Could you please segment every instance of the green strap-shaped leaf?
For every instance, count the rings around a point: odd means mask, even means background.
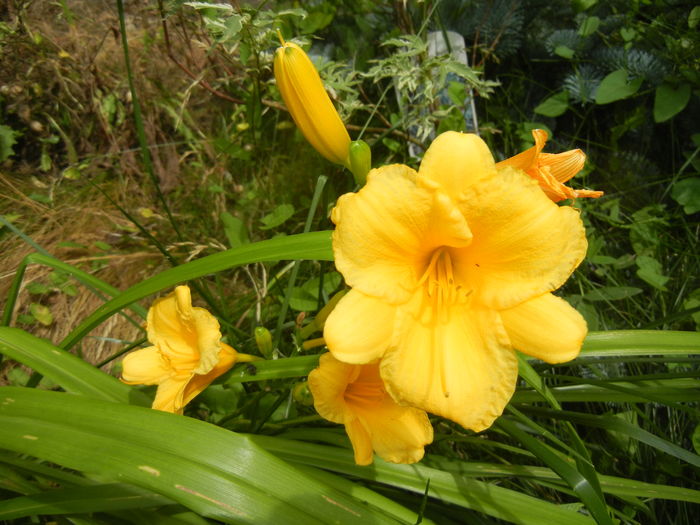
[[[98,399],[149,406],[151,402],[144,394],[120,382],[115,378],[103,372],[72,354],[18,328],[0,327],[0,352],[42,374],[56,383],[67,392],[89,396]]]
[[[590,332],[584,341],[580,356],[581,358],[627,356],[668,355],[677,355],[700,354],[700,332],[669,331],[651,330],[628,330],[626,331],[614,331]]]
[[[418,464],[406,465],[387,463],[376,457],[371,468],[355,465],[351,450],[257,435],[251,437],[252,441],[287,460],[344,474],[366,480],[385,484],[422,495],[425,491],[427,480],[431,480],[428,495],[465,508],[476,510],[511,523],[526,525],[540,525],[544,523],[555,523],[559,525],[593,525],[592,519],[571,509],[565,508],[531,496],[493,484],[455,475],[452,473]]]
[[[374,524],[398,522],[368,508],[361,502],[303,473],[259,448],[251,439],[198,420],[135,406],[96,400],[81,396],[16,387],[0,387],[0,442],[4,448],[43,459],[69,468],[98,474],[104,480],[118,480],[162,495],[204,516],[230,523],[269,523],[282,524],[347,523],[352,522]]]
[[[267,261],[292,260],[332,260],[331,231],[320,231],[281,237],[249,244],[202,258],[164,271],[133,286],[97,309],[67,336],[61,344],[61,348],[70,349],[96,326],[126,306],[145,297],[184,282],[246,264]]]
[[[39,515],[76,514],[151,507],[166,505],[172,503],[168,498],[128,485],[114,483],[93,486],[51,490],[46,492],[0,501],[0,519],[7,520]]]
[[[564,479],[586,506],[599,525],[606,524],[612,525],[613,522],[604,500],[599,493],[599,482],[596,475],[595,480],[595,486],[577,469],[575,464],[569,463],[551,448],[530,435],[523,430],[512,420],[506,417],[498,418],[496,424],[521,443]]]

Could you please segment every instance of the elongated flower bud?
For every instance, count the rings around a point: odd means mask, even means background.
[[[350,138],[344,125],[327,94],[317,71],[306,53],[297,45],[291,42],[282,42],[282,46],[277,49],[274,60],[274,74],[283,99],[296,124],[310,144],[329,161],[349,167],[348,154]]]

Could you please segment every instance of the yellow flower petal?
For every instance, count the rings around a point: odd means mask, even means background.
[[[202,374],[211,370],[216,364],[220,348],[219,343],[221,336],[218,321],[204,308],[192,307],[189,287],[179,285],[173,293],[155,301],[149,310],[147,318],[147,327],[148,339],[169,359],[172,366],[176,371],[191,371]]]
[[[191,375],[185,374],[178,376],[173,376],[159,384],[152,407],[154,409],[178,414],[182,414],[185,403],[183,403],[183,394],[186,386],[190,379]]]
[[[382,298],[391,303],[401,303],[409,299],[422,274],[426,259],[435,246],[467,246],[471,240],[471,234],[465,221],[457,208],[447,196],[429,184],[416,186],[415,172],[411,168],[401,165],[390,165],[371,171],[366,185],[359,192],[342,195],[331,217],[337,226],[332,238],[336,266],[349,284],[365,294]]]
[[[480,431],[489,427],[502,412],[513,393],[517,376],[517,361],[497,314],[491,310],[478,310],[460,305],[451,306],[444,319],[434,317],[432,322],[421,322],[422,298],[416,297],[409,308],[401,309],[404,315],[395,347],[388,350],[380,364],[381,375],[391,396],[400,404],[410,405],[447,418],[475,431]]]
[[[288,109],[298,127],[310,144],[323,156],[331,162],[349,166],[348,159],[350,139],[346,129],[325,90],[317,71],[304,51],[294,43],[286,42],[283,46],[277,49],[274,60],[274,74],[281,94]]]
[[[585,232],[577,209],[557,206],[540,191],[536,183],[522,173],[511,168],[504,168],[498,176],[482,182],[466,192],[464,200],[459,205],[474,235],[473,242],[469,247],[452,251],[456,277],[473,291],[473,300],[479,304],[500,310],[512,307],[526,300],[554,290],[562,285],[584,258],[587,247]]]
[[[184,389],[182,405],[186,405],[208,386],[217,378],[229,370],[236,363],[237,353],[234,349],[225,343],[221,343],[221,347],[216,365],[210,371],[205,374],[199,374],[195,373],[191,378]]]
[[[419,175],[437,182],[450,197],[457,200],[465,190],[475,183],[496,173],[496,168],[492,154],[482,139],[475,135],[451,131],[440,134],[432,143],[426,152],[420,164]]]
[[[152,346],[135,351],[130,353],[123,359],[122,364],[123,369],[121,379],[124,383],[131,384],[142,384],[149,385],[158,384],[168,379],[171,375],[171,368],[157,348]]]
[[[356,290],[352,289],[342,298],[327,319],[324,329],[324,338],[328,347],[333,349],[333,353],[336,358],[348,363],[365,363],[373,361],[381,357],[389,344],[393,332],[396,307],[379,299],[368,296]]]
[[[346,420],[347,409],[344,399],[344,394],[348,384],[355,380],[359,374],[359,366],[351,365],[338,361],[329,352],[320,356],[319,367],[310,372],[308,378],[308,386],[313,395],[315,409],[322,417],[332,422],[344,424]]]
[[[514,347],[522,352],[550,363],[560,363],[572,360],[578,355],[587,332],[587,325],[582,316],[564,300],[549,293],[529,300],[515,307],[500,312],[504,325]]]
[[[373,450],[371,437],[366,425],[360,418],[353,416],[345,425],[345,429],[353,448],[355,464],[362,466],[370,465],[373,461]]]
[[[387,396],[381,403],[370,407],[355,407],[359,420],[364,422],[371,441],[371,447],[383,460],[394,463],[405,463],[410,464],[420,461],[424,455],[424,446],[432,442],[433,438],[433,430],[426,412],[417,408],[400,406]]]
[[[413,463],[423,458],[424,446],[432,441],[433,435],[432,428],[425,412],[415,408],[397,405],[387,393],[379,373],[379,364],[357,365],[342,363],[328,353],[321,356],[318,368],[309,373],[308,385],[313,395],[315,408],[321,416],[331,421],[344,424],[353,447],[356,463],[362,465],[372,463],[372,450],[385,460],[398,463]]]

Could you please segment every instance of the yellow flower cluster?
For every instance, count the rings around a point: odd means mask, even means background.
[[[152,408],[173,413],[182,414],[184,406],[200,393],[214,380],[227,371],[237,362],[251,361],[252,356],[237,353],[232,347],[222,342],[219,323],[206,309],[192,306],[190,291],[187,286],[178,286],[173,293],[154,302],[148,312],[146,326],[148,339],[152,346],[128,354],[123,361],[122,381],[128,384],[158,385]]]
[[[582,169],[586,157],[579,149],[557,154],[542,153],[548,133],[534,129],[535,146],[498,164],[484,142],[477,135],[451,132],[439,135],[426,152],[418,171],[398,163],[369,171],[369,149],[361,143],[354,163],[350,139],[307,55],[295,44],[283,42],[274,59],[275,74],[281,93],[297,125],[312,145],[327,159],[354,169],[357,181],[368,182],[357,192],[341,196],[332,212],[334,262],[350,287],[325,320],[324,337],[330,353],[322,355],[308,382],[319,415],[346,428],[358,465],[370,464],[375,453],[389,462],[408,463],[419,461],[434,435],[427,412],[445,417],[477,432],[488,428],[501,413],[514,392],[518,370],[515,349],[553,364],[570,360],[577,356],[588,329],[584,320],[565,300],[553,295],[582,261],[588,245],[577,209],[554,204],[560,200],[602,196],[598,191],[574,190],[563,184]],[[159,385],[153,407],[176,413],[235,362],[250,359],[222,342],[217,320],[204,309],[192,307],[189,289],[181,285],[170,295],[155,302],[147,314],[148,337],[153,346],[135,352],[124,359],[123,382]]]
[[[406,463],[418,461],[433,434],[425,411],[440,415],[476,431],[484,430],[500,415],[513,393],[517,377],[516,349],[554,364],[576,357],[587,331],[586,322],[569,304],[551,293],[562,285],[582,260],[588,244],[577,210],[553,204],[559,200],[601,196],[602,192],[574,190],[563,184],[582,169],[586,157],[579,149],[559,154],[543,153],[547,132],[534,130],[535,147],[497,164],[485,143],[475,135],[448,132],[438,137],[426,152],[418,172],[404,165],[386,166],[370,171],[366,185],[360,191],[342,196],[333,211],[333,248],[336,266],[352,289],[344,296],[327,319],[323,335],[331,355],[322,356],[319,366],[308,378],[317,411],[326,419],[345,425],[359,465],[372,461],[372,450],[387,461]],[[347,166],[349,138],[311,62],[297,45],[283,42],[275,57],[275,74],[282,97],[305,138],[327,159]]]

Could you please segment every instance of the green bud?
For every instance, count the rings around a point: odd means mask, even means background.
[[[261,354],[267,359],[271,359],[273,354],[272,337],[270,332],[264,327],[256,327],[254,331],[254,335],[257,347]]]
[[[351,143],[349,149],[349,164],[355,180],[359,186],[363,186],[366,182],[367,175],[371,168],[371,151],[369,145],[362,140],[357,140],[352,142]]]
[[[312,406],[314,402],[313,395],[309,389],[306,381],[295,384],[292,391],[292,395],[295,401],[300,404],[306,406]]]

